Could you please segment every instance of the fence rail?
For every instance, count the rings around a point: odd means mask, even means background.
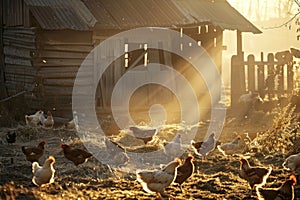
[[[255,56],[251,54],[247,56],[246,60],[244,59],[244,55],[236,55],[232,56],[231,61],[231,106],[237,105],[239,96],[246,93],[250,91],[254,92],[258,92],[262,98],[266,98],[271,99],[282,96],[286,95],[291,94],[294,88],[295,79],[294,74],[295,69],[293,60],[293,56],[290,51],[282,51],[284,52],[271,53],[267,54],[266,60],[264,59],[264,55],[265,54],[261,53],[260,60],[256,61]]]

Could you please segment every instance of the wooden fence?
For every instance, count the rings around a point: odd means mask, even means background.
[[[232,56],[231,63],[231,106],[237,105],[238,101],[240,95],[247,93],[250,91],[254,92],[258,92],[262,98],[266,98],[270,99],[291,94],[294,88],[294,71],[293,55],[288,51],[282,51],[284,52],[269,53],[266,60],[264,59],[264,55],[265,54],[261,53],[260,61],[256,61],[254,55],[249,55],[245,61],[244,59],[244,55],[236,55]]]

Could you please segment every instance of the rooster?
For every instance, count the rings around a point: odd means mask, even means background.
[[[239,141],[241,140],[241,137],[239,136],[237,137],[232,141],[228,143],[223,143],[225,144],[219,145],[217,146],[218,150],[225,156],[228,155],[232,155],[236,153],[240,150],[240,145]]]
[[[35,126],[40,125],[41,121],[40,120],[44,113],[42,110],[40,110],[35,113],[36,114],[30,115],[25,115],[25,119],[26,125],[30,125]]]
[[[52,128],[54,124],[54,120],[51,112],[49,111],[47,112],[47,116],[45,119],[44,115],[41,115],[40,118],[41,123],[44,127],[51,128]]]
[[[279,188],[263,188],[257,187],[256,189],[259,200],[293,200],[294,198],[294,185],[297,183],[295,175],[291,175],[289,179],[284,182]]]
[[[168,187],[174,181],[177,174],[177,169],[181,162],[179,159],[175,159],[175,160],[171,162],[164,167],[163,169],[155,170],[149,171],[151,170],[137,170],[136,173],[137,177],[137,181],[140,182],[143,188],[146,192],[153,193],[158,193],[160,197],[165,195],[164,191],[166,187]]]
[[[181,142],[182,144],[181,138],[181,134],[177,134],[174,140],[174,141],[167,143],[164,145],[164,153],[169,156],[173,158],[177,157],[178,155],[179,153],[180,155],[181,149]]]
[[[138,139],[143,140],[143,141],[145,145],[149,142],[151,142],[156,135],[158,131],[156,128],[152,129],[140,128],[133,126],[132,126],[128,128],[130,129],[128,130],[131,130],[134,136]]]
[[[300,172],[300,153],[292,155],[287,158],[286,159],[283,164],[283,166],[285,169],[289,169],[293,171],[294,172]]]
[[[6,140],[8,143],[9,144],[15,143],[16,141],[16,132],[12,132],[8,131],[6,135]]]
[[[249,184],[252,190],[253,190],[255,186],[263,186],[266,182],[266,181],[272,170],[272,166],[268,169],[264,167],[251,167],[247,159],[241,158],[240,162],[241,162],[239,174],[241,178],[245,179]]]
[[[176,178],[174,182],[175,183],[179,184],[180,186],[181,192],[182,190],[182,185],[194,172],[194,167],[193,158],[195,158],[191,155],[189,155],[185,160],[185,161],[182,165],[177,168],[177,174]]]
[[[46,142],[44,140],[40,142],[37,147],[35,147],[29,146],[31,147],[26,146],[22,146],[22,151],[25,155],[27,160],[31,162],[38,162],[41,157],[43,156],[44,152],[44,146]]]
[[[77,148],[73,148],[67,144],[61,143],[60,146],[63,150],[63,151],[65,158],[66,158],[71,161],[77,166],[86,162],[92,155],[92,154],[84,150]]]
[[[41,166],[37,163],[39,162],[33,162],[32,165],[32,170],[33,176],[32,181],[35,185],[40,186],[42,186],[49,183],[53,183],[54,181],[54,175],[55,171],[53,167],[54,162],[55,164],[55,159],[53,156],[49,156],[49,158],[45,161],[43,166]]]
[[[212,151],[214,150],[216,146],[216,141],[215,134],[213,131],[208,138],[204,141],[199,143],[195,143],[193,140],[191,141],[192,147],[196,155],[202,158],[202,160],[205,160],[207,155]]]

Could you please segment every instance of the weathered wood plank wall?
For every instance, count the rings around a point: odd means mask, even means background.
[[[84,32],[66,30],[64,31],[41,31],[38,33],[37,44],[37,50],[38,54],[36,59],[33,62],[34,67],[38,69],[37,75],[36,75],[40,82],[39,84],[42,88],[43,93],[40,98],[44,108],[50,110],[55,110],[57,116],[71,117],[72,111],[72,93],[74,81],[78,70],[83,61],[93,48],[92,33],[88,31]],[[92,71],[88,71],[86,76],[90,76],[92,81],[93,74]],[[93,63],[93,60],[88,61],[92,67]]]
[[[35,83],[35,77],[37,70],[33,67],[32,60],[34,58],[36,50],[36,46],[35,42],[36,36],[36,28],[15,28],[5,28],[3,32],[3,45],[4,61],[5,65],[4,69],[6,86],[9,96],[11,96],[26,89],[34,87]]]

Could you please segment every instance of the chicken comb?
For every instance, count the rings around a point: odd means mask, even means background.
[[[58,145],[62,148],[62,145],[66,144],[62,142]]]
[[[293,174],[291,174],[289,178],[290,181],[291,179],[294,183],[293,182],[293,186],[296,185],[297,181],[297,179],[295,175]]]
[[[53,161],[50,163],[54,163],[56,161],[54,157],[55,156],[49,156],[48,159],[49,160]]]
[[[194,158],[194,156],[193,155],[189,153],[187,157],[187,158],[191,158],[192,161]]]
[[[178,163],[179,163],[180,166],[182,162],[180,158],[175,158],[174,161]]]

